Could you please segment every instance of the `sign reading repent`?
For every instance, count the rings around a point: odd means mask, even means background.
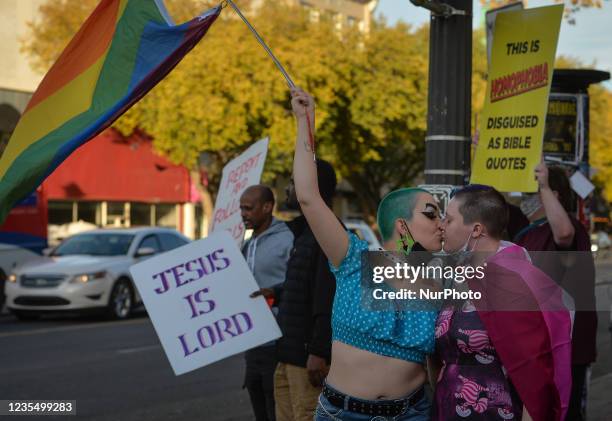
[[[215,232],[227,230],[232,236],[240,247],[244,237],[245,229],[240,212],[240,198],[242,194],[248,187],[259,183],[262,175],[268,148],[269,138],[265,138],[256,142],[240,155],[229,162],[223,169],[221,182],[214,209],[210,232]]]

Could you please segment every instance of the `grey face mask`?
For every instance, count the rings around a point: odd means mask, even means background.
[[[474,245],[470,251],[469,244],[472,237],[471,231],[469,235],[463,246],[458,251],[451,253],[446,253],[445,256],[454,265],[462,265],[469,261],[474,253],[474,250],[478,244],[479,238],[476,238]]]
[[[520,204],[520,208],[524,215],[529,218],[542,207],[542,205],[539,194],[535,193],[527,196],[522,200]]]
[[[459,250],[458,255],[458,264],[461,265],[468,262],[471,258],[474,253],[474,250],[477,246],[478,242],[480,238],[478,237],[471,250],[470,251],[469,244],[472,237],[472,233],[470,233],[463,247]]]

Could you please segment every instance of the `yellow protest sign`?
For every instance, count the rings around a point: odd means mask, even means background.
[[[545,7],[501,13],[496,18],[490,69],[481,121],[478,146],[476,150],[470,183],[490,184],[501,191],[533,192],[537,190],[537,183],[534,178],[534,169],[541,160],[543,139],[548,101],[554,66],[554,62],[563,8],[563,4]]]

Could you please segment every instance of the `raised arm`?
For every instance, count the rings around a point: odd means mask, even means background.
[[[564,248],[571,246],[573,242],[575,234],[575,230],[567,213],[551,188],[548,181],[548,169],[543,160],[536,168],[535,172],[538,183],[542,203],[553,235],[554,241],[559,247]]]
[[[332,211],[324,201],[320,194],[318,185],[316,164],[313,158],[314,134],[314,101],[312,97],[298,87],[291,90],[292,98],[292,106],[297,122],[297,132],[293,170],[293,176],[297,198],[300,204],[301,210],[324,253],[334,266],[339,266],[347,253],[348,245],[348,235]]]

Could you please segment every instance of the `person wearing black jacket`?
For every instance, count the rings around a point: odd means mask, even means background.
[[[275,374],[274,383],[277,421],[304,421],[312,419],[331,358],[331,315],[335,290],[335,278],[330,271],[327,260],[308,225],[305,216],[301,215],[287,223],[295,238],[288,264],[284,288],[279,304],[278,322],[283,335],[277,342],[277,357],[279,362]],[[335,172],[327,161],[317,160],[319,191],[329,205],[334,195],[337,181]],[[300,210],[292,181],[287,189],[287,204],[290,208]]]

